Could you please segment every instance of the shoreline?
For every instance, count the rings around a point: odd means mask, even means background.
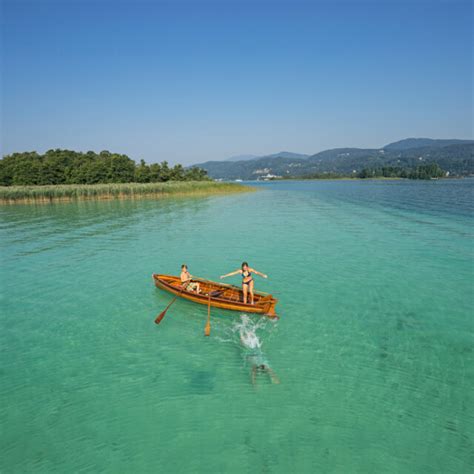
[[[300,181],[358,181],[379,180],[405,180],[409,178],[393,177],[374,177],[370,178],[348,177],[332,177],[330,178],[288,178],[277,180],[280,181],[295,181],[293,180]]]
[[[464,179],[469,178],[469,176],[451,176],[447,177],[443,177],[426,179],[416,179],[401,177],[372,177],[368,178],[350,177],[342,177],[320,178],[306,178],[302,177],[288,178],[265,180],[257,180],[254,182],[275,182],[298,181],[372,181],[376,180],[385,181],[401,180],[412,181],[424,181],[441,180]],[[244,181],[250,183],[254,181]]]
[[[225,183],[210,181],[173,181],[161,183],[126,183],[83,185],[5,186],[0,186],[0,205],[25,204],[44,204],[79,201],[94,201],[157,199],[161,199],[173,197],[196,197],[257,191],[253,187],[236,183]]]

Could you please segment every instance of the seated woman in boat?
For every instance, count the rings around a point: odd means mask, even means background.
[[[268,276],[252,268],[250,268],[247,262],[243,262],[240,269],[230,273],[220,276],[221,279],[241,273],[242,277],[243,301],[246,305],[248,299],[248,295],[250,292],[250,303],[254,305],[254,281],[252,275],[254,273],[264,278],[268,278]]]
[[[180,277],[182,284],[183,287],[188,291],[193,291],[199,294],[201,292],[199,283],[191,281],[192,277],[193,276],[189,273],[188,268],[186,264],[181,265],[181,273]]]

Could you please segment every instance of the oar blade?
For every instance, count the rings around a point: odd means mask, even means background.
[[[159,324],[161,322],[165,315],[168,308],[167,308],[163,311],[156,317],[155,322],[157,324]]]
[[[177,294],[173,299],[163,311],[159,314],[155,320],[155,324],[159,324],[164,317],[167,311],[176,300],[178,296]]]
[[[207,336],[210,336],[211,327],[210,326],[210,310],[211,306],[210,305],[211,299],[211,295],[209,292],[208,299],[208,315],[204,333],[206,337]]]

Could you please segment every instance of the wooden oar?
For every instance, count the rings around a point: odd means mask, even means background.
[[[209,284],[213,286],[219,286],[237,289],[240,289],[240,287],[234,285],[222,283],[220,282],[216,282],[209,280],[201,278],[193,278],[194,281],[196,281]]]
[[[185,286],[183,286],[183,287],[179,293],[173,299],[167,306],[164,311],[163,311],[156,317],[155,322],[157,324],[159,324],[161,322],[165,315],[167,311],[170,307],[176,300],[181,294],[187,285]]]
[[[239,286],[234,285],[230,284],[227,284],[219,282],[213,282],[213,281],[200,278],[193,278],[193,281],[196,281],[210,284],[229,288],[234,289],[242,292],[242,288]],[[262,291],[258,291],[253,294],[270,295],[276,294],[274,293],[270,294]]]
[[[210,306],[211,296],[209,292],[208,299],[208,315],[204,333],[205,333],[205,336],[210,336],[211,327],[210,324]]]

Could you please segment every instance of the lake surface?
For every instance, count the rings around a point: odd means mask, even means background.
[[[422,182],[388,181],[282,182],[259,184],[260,192],[196,199],[95,202],[4,206],[0,208],[1,300],[0,472],[63,472],[408,473],[468,473],[474,471],[473,204],[474,180]],[[278,322],[212,309],[210,338],[203,337],[207,308],[177,300],[158,327],[152,321],[172,298],[152,285],[152,272],[178,274],[180,263],[187,263],[192,274],[212,279],[238,268],[242,260],[270,276],[267,281],[256,276],[256,288],[278,296]],[[251,382],[248,355],[239,342],[239,327],[253,329],[262,343],[262,353],[282,382],[274,385],[265,375],[258,375],[255,386]],[[227,281],[238,285],[238,276]]]

